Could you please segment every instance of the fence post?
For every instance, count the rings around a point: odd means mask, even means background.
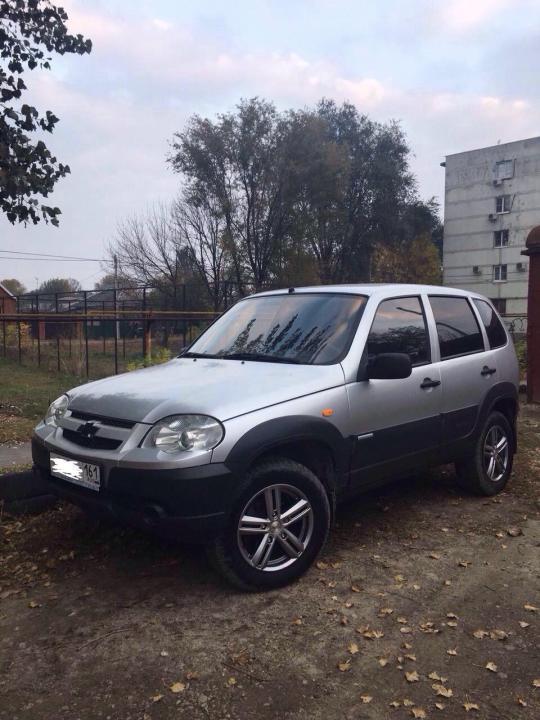
[[[21,337],[21,327],[20,320],[18,320],[17,323],[18,345],[18,360],[19,364],[22,364],[22,360]],[[17,296],[16,304],[17,310],[17,314],[19,314],[20,307],[19,306],[19,296]]]
[[[142,347],[143,363],[146,357],[147,351],[147,332],[146,309],[146,287],[144,287],[143,290],[142,309],[143,313],[142,334]]]
[[[118,325],[117,302],[117,292],[116,287],[113,291],[114,309],[115,314],[114,337],[114,369],[115,374],[118,374]]]
[[[84,291],[84,317],[83,321],[84,325],[83,327],[84,331],[85,345],[85,355],[86,373],[86,377],[89,378],[89,361],[88,338],[88,320],[87,316],[88,310],[87,297],[87,293],[88,292]]]

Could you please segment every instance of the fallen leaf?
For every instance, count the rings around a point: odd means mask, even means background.
[[[487,636],[488,636],[489,633],[487,631],[480,629],[477,630],[473,632],[473,636],[478,639],[482,639]]]
[[[532,682],[533,687],[539,688],[540,686],[540,679],[534,679]]]
[[[508,638],[508,634],[504,631],[499,629],[494,629],[496,630],[490,631],[490,638],[494,640],[497,640],[502,641]]]
[[[400,707],[401,703],[399,701],[395,700],[393,702],[392,700],[389,704],[391,707],[396,708]]]
[[[199,673],[196,671],[187,671],[186,674],[186,679],[191,680],[197,680],[199,677]]]
[[[33,600],[28,603],[28,607],[31,608],[37,608],[41,607],[40,603],[37,602]]]
[[[454,613],[450,612],[448,613],[447,613],[446,617],[450,619],[459,619],[457,615]]]
[[[419,676],[416,670],[414,670],[410,672],[405,672],[405,676],[407,681],[411,683],[414,682],[418,682],[419,678]]]
[[[434,552],[431,552],[429,555],[429,557],[433,559],[438,560],[440,559],[440,555]]]
[[[364,704],[370,703],[373,699],[373,697],[369,695],[361,695],[360,698]]]
[[[407,624],[407,619],[404,617],[401,616],[397,618],[397,622],[401,624]]]
[[[468,567],[472,564],[471,563],[470,561],[465,561],[461,560],[463,561],[458,561],[458,566],[461,567],[467,568]]]
[[[484,666],[490,671],[496,673],[498,670],[497,666],[494,662],[490,661]]]
[[[447,679],[446,677],[443,677],[439,675],[436,671],[432,671],[428,676],[430,679],[438,681],[441,683],[445,683]]]
[[[163,697],[163,695],[158,693],[157,695],[151,697],[151,701],[155,703],[160,701]]]
[[[451,620],[446,622],[446,625],[450,627],[455,628],[459,625],[458,624],[456,621],[454,621]]]
[[[453,692],[452,689],[448,688],[441,684],[436,683],[432,685],[432,689],[435,690],[436,694],[442,696],[446,698],[449,698],[453,696]]]
[[[405,657],[406,658],[410,660],[415,662],[416,660],[416,656],[413,654],[406,654]]]
[[[519,697],[517,697],[516,700],[517,704],[518,704],[523,707],[527,707],[527,703],[523,698]]]
[[[457,656],[457,649],[449,649],[446,651],[448,655],[455,656]]]
[[[462,704],[464,705],[463,706],[467,713],[473,710],[475,711],[479,711],[479,707],[476,703],[466,702]]]
[[[295,618],[297,619],[293,619],[291,624],[296,625],[298,626],[303,624],[303,622],[301,618]]]
[[[328,564],[326,562],[320,561],[319,560],[316,565],[318,569],[323,570],[328,568]]]
[[[532,612],[538,612],[539,608],[531,604],[525,604],[524,607],[525,610]]]
[[[379,615],[380,617],[392,614],[394,609],[385,607],[379,610]]]
[[[348,601],[344,603],[344,607],[348,609],[351,609],[349,608],[353,607],[354,603],[350,601]]]
[[[348,651],[349,651],[351,655],[357,654],[359,651],[359,647],[357,643],[353,642],[351,642],[348,647]]]
[[[530,626],[530,624],[524,621],[519,621],[519,623],[520,627],[524,629]]]
[[[332,562],[331,564],[332,568],[337,569],[341,567],[342,566],[342,562],[338,561],[336,562]]]
[[[401,583],[405,582],[405,579],[403,575],[399,574],[397,574],[394,578],[395,582],[397,583]]]
[[[417,584],[413,584],[412,586],[415,591],[417,591],[421,589],[421,585]]]
[[[410,634],[413,632],[411,627],[406,626],[402,626],[401,628],[400,626],[400,632],[403,634]]]
[[[521,528],[517,527],[509,527],[506,532],[509,536],[513,537],[517,537],[523,534],[523,532]]]
[[[179,681],[174,683],[168,688],[174,693],[180,693],[185,691],[186,687],[186,685],[182,682]]]
[[[160,652],[160,656],[163,657],[167,657],[169,656],[169,652],[165,650],[163,650]]]
[[[378,639],[382,638],[385,634],[381,631],[375,630],[369,630],[369,629],[362,632],[363,636],[368,639]]]
[[[227,683],[228,685],[232,687],[236,685],[237,683],[236,677],[232,676],[228,678]]]
[[[380,658],[379,657],[378,662],[381,667],[385,667],[388,663],[389,662],[388,658]]]
[[[338,663],[337,667],[341,672],[345,672],[349,671],[351,666],[351,662],[350,659],[345,660],[347,661],[342,661]]]
[[[403,701],[403,705],[406,707],[410,707],[414,705],[414,702],[409,699],[404,699]]]
[[[352,584],[350,590],[355,593],[359,593],[361,592],[361,588],[359,586]]]
[[[411,710],[412,717],[419,719],[422,719],[426,718],[426,713],[424,709],[420,707],[413,707]]]
[[[446,709],[445,708],[445,704],[441,703],[435,703],[435,707],[440,710]]]

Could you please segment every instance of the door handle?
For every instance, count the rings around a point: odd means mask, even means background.
[[[432,380],[429,378],[425,378],[421,384],[420,387],[423,389],[431,388],[439,386],[442,382],[438,380]]]
[[[495,373],[496,372],[496,368],[491,368],[486,365],[482,368],[481,372],[481,376],[489,376]]]

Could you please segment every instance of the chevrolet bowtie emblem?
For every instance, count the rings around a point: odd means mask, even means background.
[[[81,425],[77,428],[77,432],[83,436],[87,438],[91,438],[95,436],[99,428],[92,422],[88,422]]]

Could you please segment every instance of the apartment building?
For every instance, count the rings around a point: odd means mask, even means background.
[[[530,139],[497,145],[447,156],[445,163],[445,194],[443,268],[444,284],[479,292],[489,297],[509,322],[527,316],[528,258],[521,254],[530,231],[540,224],[540,137]]]

